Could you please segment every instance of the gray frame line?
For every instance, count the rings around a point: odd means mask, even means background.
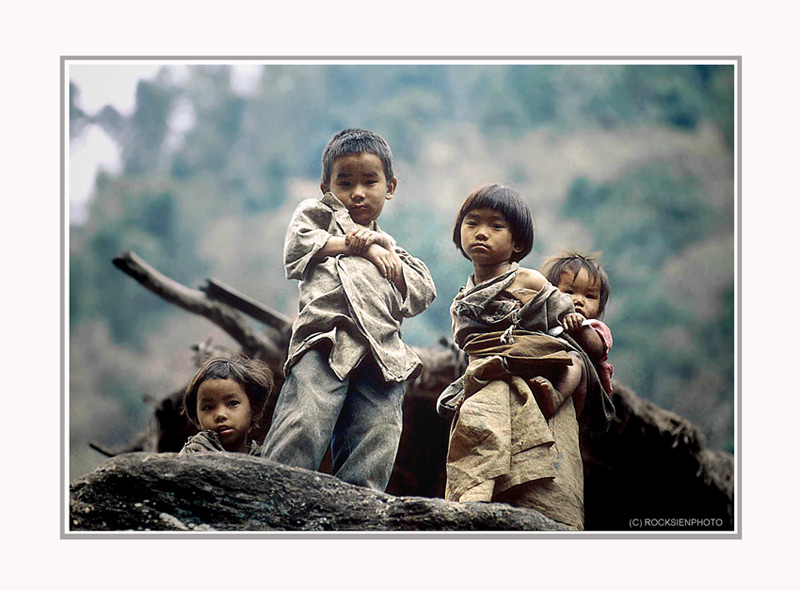
[[[411,55],[389,56],[321,56],[317,55],[273,56],[124,56],[61,55],[60,60],[60,233],[61,279],[60,294],[60,352],[60,437],[61,451],[60,482],[61,488],[60,539],[345,539],[349,538],[370,539],[402,538],[409,539],[554,539],[742,539],[742,342],[742,148],[742,55],[688,56],[684,55],[666,56],[506,56],[419,56]],[[243,532],[183,533],[161,532],[127,532],[91,533],[71,532],[67,529],[69,493],[65,473],[68,448],[65,444],[66,408],[65,358],[66,330],[65,304],[66,290],[66,244],[65,131],[68,123],[65,119],[66,94],[65,79],[67,61],[90,61],[288,61],[429,61],[508,61],[513,62],[535,60],[558,61],[685,61],[689,62],[734,61],[736,81],[736,113],[735,156],[737,164],[736,185],[736,223],[738,270],[736,285],[738,326],[736,331],[737,385],[735,394],[737,401],[737,432],[734,531],[721,533],[709,532],[569,532],[565,534],[550,532],[377,532]]]

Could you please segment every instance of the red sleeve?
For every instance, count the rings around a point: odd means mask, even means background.
[[[601,360],[606,360],[613,344],[612,334],[608,326],[601,321],[592,318],[591,322],[591,326],[600,337],[604,345],[605,351]]]

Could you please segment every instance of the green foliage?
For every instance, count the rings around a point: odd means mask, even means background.
[[[636,244],[636,257],[631,275],[641,277],[644,270],[659,268],[666,258],[680,252],[688,245],[701,239],[711,228],[713,211],[702,194],[699,179],[673,169],[670,163],[654,162],[626,174],[612,183],[594,186],[584,178],[575,179],[561,212],[567,217],[576,218],[586,225],[594,236],[603,236],[604,250],[612,256],[620,256]]]
[[[162,145],[168,132],[168,119],[171,111],[174,98],[174,90],[162,84],[140,81],[136,89],[136,106],[131,122],[130,135],[123,145],[122,155],[125,173],[129,175],[142,175],[158,169],[161,158]]]
[[[90,211],[92,227],[74,228],[73,247],[70,254],[70,321],[76,329],[85,321],[101,318],[107,320],[112,339],[118,343],[141,344],[148,330],[154,328],[168,305],[131,281],[120,281],[121,275],[111,264],[113,257],[124,250],[132,250],[179,281],[200,276],[205,266],[196,256],[196,237],[192,229],[184,226],[180,202],[170,184],[159,178],[132,178],[125,176],[112,180],[106,175],[98,179],[98,192]]]

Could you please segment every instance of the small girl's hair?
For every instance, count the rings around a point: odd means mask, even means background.
[[[232,379],[241,385],[248,397],[251,408],[251,426],[256,426],[263,415],[267,401],[272,391],[274,382],[271,370],[264,363],[242,356],[231,359],[219,357],[212,358],[205,362],[196,373],[187,387],[183,399],[184,407],[183,411],[196,426],[200,427],[197,415],[197,396],[200,385],[207,380],[218,379]]]
[[[512,254],[511,260],[517,262],[521,260],[531,252],[535,236],[533,218],[529,208],[517,193],[512,189],[496,184],[490,184],[482,187],[470,194],[460,208],[453,230],[453,241],[457,248],[465,257],[469,258],[463,249],[461,243],[461,224],[468,213],[473,210],[483,208],[491,209],[502,213],[509,224],[514,244],[521,247],[520,251]]]
[[[569,251],[546,259],[542,265],[541,272],[550,283],[557,286],[563,273],[571,272],[575,277],[582,269],[586,270],[593,282],[599,281],[600,292],[598,312],[598,316],[602,316],[610,294],[610,283],[606,272],[597,260],[601,253],[594,253],[582,254],[577,252]]]

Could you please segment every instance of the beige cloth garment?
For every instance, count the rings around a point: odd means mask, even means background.
[[[583,468],[580,453],[577,418],[572,400],[568,399],[549,422],[544,417],[526,380],[522,376],[510,374],[502,356],[493,356],[472,360],[464,376],[465,398],[453,422],[447,461],[446,500],[463,501],[505,502],[517,506],[533,508],[572,529],[583,529]]]

